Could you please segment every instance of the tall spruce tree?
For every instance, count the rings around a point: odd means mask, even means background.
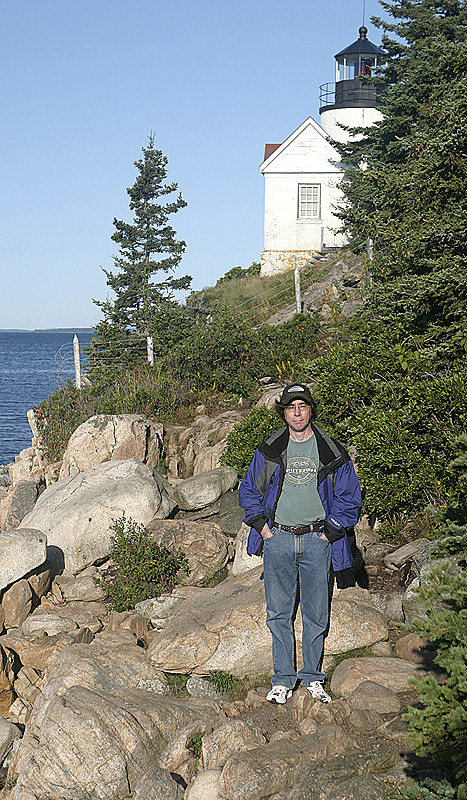
[[[180,193],[173,200],[163,203],[160,199],[168,195],[174,195],[178,188],[177,183],[166,183],[168,159],[154,145],[154,136],[151,132],[147,147],[142,147],[143,157],[135,162],[138,173],[135,183],[127,191],[130,197],[129,207],[134,215],[132,224],[114,218],[115,231],[111,238],[119,247],[119,254],[113,258],[118,273],[103,269],[107,277],[107,284],[115,294],[115,301],[97,302],[109,321],[118,328],[146,336],[151,330],[151,319],[172,300],[174,290],[189,289],[191,282],[191,276],[174,277],[172,273],[178,266],[186,246],[184,241],[177,241],[175,231],[169,224],[169,217],[187,205]]]
[[[419,472],[442,455],[438,483],[446,472],[453,435],[466,424],[465,392],[454,398],[449,388],[454,375],[465,376],[467,281],[467,240],[465,223],[467,207],[467,14],[465,0],[402,0],[380,3],[393,21],[372,20],[384,31],[382,43],[388,59],[378,80],[387,85],[381,122],[361,132],[361,139],[339,148],[347,166],[344,187],[347,204],[340,215],[356,246],[363,248],[369,237],[374,242],[373,290],[363,313],[363,323],[343,355],[347,359],[363,330],[370,351],[379,335],[387,341],[388,358],[392,358],[393,370],[386,383],[397,414],[391,419],[374,403],[382,366],[374,359],[374,380],[369,376],[370,392],[365,395],[362,417],[367,425],[366,439],[360,427],[357,446],[366,444],[369,453],[383,430],[382,464],[387,456],[386,472],[400,479],[406,458],[416,456],[416,466]],[[438,653],[436,663],[446,674],[439,684],[433,676],[418,682],[422,706],[408,712],[411,741],[417,753],[432,757],[448,780],[402,790],[402,797],[430,800],[467,797],[466,746],[466,572],[454,575],[438,570],[424,594],[428,610],[427,620],[414,624],[419,633],[431,640]],[[465,568],[465,476],[459,483],[459,503],[446,510],[441,533],[445,554],[455,553]],[[396,449],[388,419],[398,431],[411,411],[416,413],[401,438],[405,448]],[[354,359],[352,375],[342,377],[342,385],[361,370],[362,359]],[[446,609],[435,614],[433,602],[441,597]],[[364,447],[359,447],[360,474],[365,472]],[[376,459],[373,468],[380,481],[386,475]],[[465,436],[461,441],[463,450],[456,466],[465,466]],[[428,432],[431,425],[443,435],[438,443]],[[352,409],[347,418],[356,419]],[[398,360],[402,374],[397,376]]]
[[[343,159],[347,166],[344,187],[347,204],[341,216],[353,240],[363,246],[368,237],[374,242],[374,260],[372,267],[375,291],[370,307],[379,318],[415,334],[430,333],[463,346],[466,336],[459,333],[459,327],[465,326],[465,307],[467,300],[467,238],[465,221],[467,209],[467,9],[464,0],[402,0],[398,2],[381,2],[382,7],[395,21],[372,20],[384,31],[382,43],[387,52],[387,62],[379,80],[387,84],[382,121],[364,131],[362,139],[341,148]]]

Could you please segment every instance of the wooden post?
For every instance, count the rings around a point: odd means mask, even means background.
[[[148,363],[152,366],[154,366],[154,354],[153,337],[149,335],[147,337],[147,357]]]
[[[368,236],[366,243],[366,252],[368,260],[371,263],[373,260],[373,240],[369,237]]]
[[[301,313],[301,296],[300,277],[300,273],[297,265],[295,268],[295,284],[296,306],[296,313]]]
[[[75,333],[73,340],[74,368],[75,366],[75,384],[78,390],[82,389],[81,388],[81,379],[80,356],[79,340]]]

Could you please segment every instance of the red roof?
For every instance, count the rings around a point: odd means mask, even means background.
[[[265,147],[264,161],[266,161],[269,157],[276,149],[280,147],[280,143],[278,144],[266,144]]]

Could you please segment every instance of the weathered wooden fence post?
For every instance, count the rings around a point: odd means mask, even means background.
[[[148,363],[152,366],[154,366],[154,354],[153,337],[149,335],[147,337],[147,357]]]
[[[296,306],[296,313],[301,313],[301,296],[300,275],[300,271],[297,265],[295,268],[295,284]]]
[[[79,341],[77,336],[75,333],[73,340],[74,367],[75,369],[75,384],[78,390],[82,389],[81,388],[81,379],[80,356],[80,352]]]

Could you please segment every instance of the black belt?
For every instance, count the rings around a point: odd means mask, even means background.
[[[295,535],[303,535],[307,533],[321,531],[324,524],[326,520],[320,520],[313,523],[307,525],[299,526],[288,526],[274,521],[274,526],[282,529]]]

